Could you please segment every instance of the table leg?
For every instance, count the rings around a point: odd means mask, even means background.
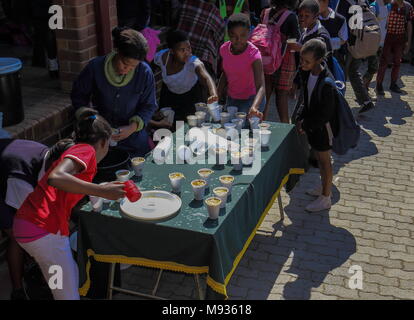
[[[199,300],[204,300],[204,296],[201,288],[200,283],[199,275],[197,274],[195,274],[194,277],[195,281],[199,296]]]
[[[111,262],[110,267],[108,279],[107,295],[107,299],[110,300],[112,300],[113,286],[115,272],[115,268],[116,264]]]
[[[279,192],[278,199],[279,208],[280,212],[281,220],[284,220],[285,216],[284,215],[283,203],[282,202],[281,194]]]
[[[156,294],[156,292],[158,288],[159,284],[163,271],[164,270],[160,269],[159,272],[155,286],[153,290],[152,295],[155,296]]]

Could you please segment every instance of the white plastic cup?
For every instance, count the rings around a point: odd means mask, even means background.
[[[189,115],[188,117],[187,115],[187,120],[189,127],[196,127],[198,123],[198,121],[197,116],[193,115]]]
[[[242,129],[245,125],[245,123],[247,118],[247,114],[244,112],[237,112],[236,115],[236,119],[241,119],[243,120]]]
[[[196,112],[201,111],[206,112],[207,110],[207,104],[200,102],[201,103],[196,103],[195,106]]]
[[[269,145],[270,140],[271,136],[271,131],[269,130],[260,130],[260,136],[261,146],[264,147],[268,147]]]
[[[296,38],[290,38],[286,40],[286,43],[289,44],[296,44],[297,42]],[[291,53],[293,53],[296,51],[294,50],[290,50]]]
[[[251,130],[258,129],[259,129],[260,118],[256,117],[251,117],[249,120]]]
[[[220,114],[220,110],[219,106],[217,102],[210,104],[207,105],[208,110],[210,114],[213,119],[213,121],[218,122],[222,119],[219,118],[221,118]]]
[[[104,204],[103,198],[98,197],[94,196],[89,196],[92,207],[92,210],[95,212],[101,212],[103,208],[103,202]]]
[[[224,187],[218,187],[213,190],[213,194],[222,201],[220,208],[225,208],[226,205],[229,192],[228,188]]]
[[[236,124],[236,129],[240,132],[242,130],[244,121],[242,120],[244,119],[241,119],[237,118],[230,121],[235,124]]]
[[[197,171],[197,172],[200,178],[206,182],[206,188],[209,187],[210,179],[214,172],[213,170],[206,168],[204,168]]]
[[[181,192],[182,182],[185,178],[183,174],[182,173],[174,172],[175,173],[170,173],[169,176],[172,188],[172,191],[176,193],[180,193]]]
[[[227,150],[224,148],[217,147],[212,149],[215,155],[216,160],[216,164],[221,165],[226,164],[227,162]]]
[[[169,108],[164,108],[160,109],[160,112],[167,118],[168,122],[172,125],[174,121],[175,112],[171,108],[167,107]]]
[[[131,177],[132,176],[132,172],[128,170],[119,170],[117,171],[116,172],[116,176],[118,181],[120,182],[124,182],[128,181]]]
[[[219,176],[219,180],[222,186],[227,188],[229,191],[229,195],[232,191],[232,187],[234,183],[235,178],[233,176],[229,175],[225,175],[220,177]]]
[[[195,115],[197,118],[197,126],[199,126],[200,127],[202,123],[204,123],[206,119],[206,112],[200,111],[199,111],[195,113]]]
[[[132,159],[131,160],[131,164],[135,174],[137,177],[141,177],[142,176],[143,168],[145,164],[145,158],[140,157],[136,157]]]
[[[118,143],[111,138],[110,137],[109,144],[112,148],[113,147],[117,146]],[[120,130],[118,129],[112,128],[112,135],[115,135],[120,133]]]
[[[268,123],[263,122],[258,125],[260,130],[269,130],[271,125]]]
[[[229,122],[230,120],[230,114],[227,112],[223,112],[220,114],[221,118],[221,124],[224,125],[224,124]]]
[[[244,165],[248,166],[252,164],[254,160],[254,148],[246,147],[245,147],[241,149],[241,157],[243,165]]]
[[[221,205],[222,202],[220,198],[216,197],[211,197],[205,200],[205,204],[207,207],[208,212],[209,216],[210,219],[214,220],[218,219],[219,214]],[[211,203],[214,201],[214,204]]]
[[[200,201],[204,199],[204,195],[206,187],[207,184],[205,180],[199,179],[197,180],[193,180],[191,183],[194,194],[194,199],[198,201]]]
[[[228,106],[227,109],[227,111],[230,115],[230,120],[233,120],[236,116],[237,111],[238,113],[238,107],[232,106]]]
[[[243,166],[241,154],[240,152],[232,152],[231,155],[231,162],[233,166],[233,170],[237,171],[241,171],[243,168]]]

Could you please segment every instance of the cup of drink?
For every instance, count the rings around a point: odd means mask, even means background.
[[[260,118],[256,117],[251,117],[249,120],[251,130],[258,129],[259,129]]]
[[[212,128],[212,123],[211,123],[206,122],[202,123],[201,127],[202,129],[206,129],[207,130]]]
[[[241,171],[243,167],[241,156],[241,152],[232,152],[231,155],[231,162],[235,171]]]
[[[109,141],[109,145],[112,147],[113,147],[117,146],[117,142],[112,139],[112,136]],[[120,130],[118,129],[112,128],[112,135],[116,135],[120,133]]]
[[[260,130],[269,130],[270,126],[270,124],[268,123],[263,122],[258,125]]]
[[[241,157],[243,165],[244,165],[248,166],[252,164],[254,160],[254,149],[251,147],[245,147],[241,149]]]
[[[232,106],[228,106],[227,109],[227,111],[230,115],[230,120],[233,120],[236,116],[237,111],[238,113],[238,107]]]
[[[195,114],[195,115],[197,118],[197,126],[199,126],[200,127],[202,123],[204,123],[206,119],[206,112],[201,111],[197,111]]]
[[[236,119],[241,119],[243,120],[242,127],[242,129],[245,125],[246,120],[247,118],[247,114],[244,112],[237,112],[236,115]]]
[[[219,106],[217,102],[213,102],[215,103],[209,104],[207,106],[209,113],[213,119],[214,122],[219,122],[221,117],[220,115],[220,111]]]
[[[207,104],[205,103],[199,102],[201,103],[196,103],[195,106],[196,112],[200,111],[207,112]]]
[[[271,136],[271,131],[269,130],[260,130],[260,136],[261,146],[264,147],[268,147],[269,145],[270,140]]]
[[[237,118],[230,121],[236,125],[236,128],[240,133],[241,129],[242,131],[243,125],[244,120],[243,119],[239,119]]]
[[[195,127],[197,126],[198,122],[197,116],[193,115],[189,115],[188,117],[187,115],[187,121],[190,128]]]
[[[258,146],[258,142],[259,142],[257,139],[253,138],[248,138],[244,140],[244,143],[245,147],[251,147],[256,148]]]
[[[185,177],[182,173],[176,172],[172,173],[170,173],[169,176],[172,188],[172,191],[175,193],[180,193],[181,191],[182,182],[185,178]]]
[[[93,212],[101,212],[103,208],[103,202],[104,204],[103,198],[98,197],[94,196],[89,196]]]
[[[224,148],[219,147],[215,147],[214,149],[213,147],[213,151],[215,155],[216,160],[216,164],[218,164],[222,165],[227,163],[227,150]]]
[[[225,208],[226,205],[229,192],[229,189],[225,187],[218,187],[213,190],[213,194],[222,201],[220,208]]]
[[[219,176],[219,180],[222,186],[225,187],[229,190],[229,194],[230,193],[232,192],[232,188],[235,178],[233,176],[229,175],[225,175],[220,177]]]
[[[292,44],[296,44],[297,42],[296,38],[290,38],[286,40],[287,45]],[[296,51],[294,50],[290,50],[291,53],[293,53]]]
[[[205,204],[206,204],[209,216],[209,218],[214,220],[218,219],[220,208],[222,201],[220,198],[216,197],[211,197],[205,200]]]
[[[194,199],[198,201],[199,201],[203,200],[206,186],[207,185],[206,181],[201,179],[196,179],[198,180],[193,180],[191,183],[193,189],[194,195]]]
[[[117,171],[116,172],[116,176],[118,181],[122,182],[126,182],[127,181],[131,178],[132,174],[132,172],[128,170],[119,170]]]
[[[221,124],[224,125],[224,124],[229,122],[230,120],[230,114],[227,112],[223,112],[219,115],[221,115]]]
[[[206,185],[204,186],[208,187],[209,185],[210,180],[211,176],[214,172],[213,170],[206,168],[204,168],[197,171],[197,174],[198,172],[200,178],[203,179],[206,183]]]
[[[132,159],[131,160],[132,167],[137,177],[141,177],[142,175],[143,168],[145,163],[145,158],[140,157],[136,157]]]
[[[141,192],[140,191],[133,181],[130,180],[124,183],[125,186],[124,189],[126,192],[126,196],[130,202],[135,202],[139,200],[142,196]]]

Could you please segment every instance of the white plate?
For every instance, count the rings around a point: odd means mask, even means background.
[[[121,203],[120,208],[123,213],[129,217],[134,219],[152,221],[165,219],[174,215],[180,210],[182,203],[181,199],[178,196],[168,192],[159,190],[152,191],[143,191],[141,199],[133,204],[126,197]]]

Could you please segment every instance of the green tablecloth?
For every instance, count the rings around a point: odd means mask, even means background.
[[[157,165],[151,161],[145,164],[143,179],[137,183],[141,190],[151,190],[155,189],[171,191],[168,174],[172,172],[183,172],[187,179],[183,186],[181,196],[183,204],[179,214],[167,221],[154,223],[132,220],[120,215],[119,204],[115,202],[104,206],[102,213],[92,213],[89,204],[83,206],[79,219],[78,248],[78,259],[81,285],[80,294],[86,296],[91,284],[89,274],[91,256],[98,262],[124,263],[195,274],[207,273],[207,298],[227,298],[226,287],[235,269],[249,245],[262,221],[284,185],[298,179],[288,179],[292,175],[303,174],[306,167],[307,159],[294,126],[278,123],[271,123],[272,138],[270,148],[262,153],[262,170],[256,175],[235,175],[230,164],[219,170],[211,165]],[[190,182],[198,178],[197,169],[212,167],[215,173],[210,182],[209,194],[212,195],[213,188],[220,185],[217,177],[231,173],[236,178],[232,193],[226,208],[221,210],[219,219],[215,221],[208,219],[208,214],[203,202],[194,201]],[[295,183],[290,183],[288,189],[292,188]]]

